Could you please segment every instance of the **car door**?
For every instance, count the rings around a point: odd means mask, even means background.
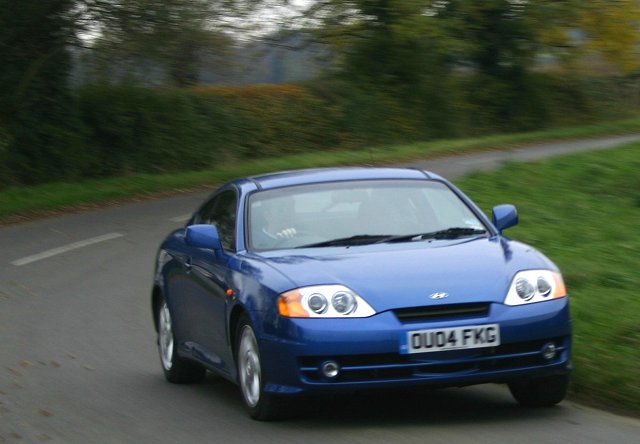
[[[229,373],[233,367],[229,361],[230,357],[227,346],[226,327],[226,315],[228,299],[226,293],[228,288],[227,281],[230,272],[227,266],[229,255],[235,254],[235,243],[237,200],[237,192],[233,189],[226,189],[215,195],[194,218],[194,224],[214,224],[218,230],[225,254],[216,256],[212,250],[190,248],[186,260],[189,285],[189,295],[184,299],[182,309],[188,320],[188,336],[193,339],[193,344],[187,344],[197,356],[224,373]]]

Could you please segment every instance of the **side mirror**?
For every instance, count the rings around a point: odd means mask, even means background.
[[[185,233],[185,240],[187,244],[195,248],[210,249],[217,252],[222,250],[222,244],[216,227],[212,225],[199,224],[188,226]]]
[[[517,210],[515,206],[510,204],[502,204],[494,207],[492,211],[492,221],[495,227],[501,232],[505,229],[517,225],[519,221],[518,214]]]

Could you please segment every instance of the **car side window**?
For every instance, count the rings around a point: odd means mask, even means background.
[[[227,250],[235,250],[237,197],[233,190],[227,190],[219,194],[204,206],[200,212],[197,222],[203,224],[212,224],[216,226],[220,237],[223,248]]]

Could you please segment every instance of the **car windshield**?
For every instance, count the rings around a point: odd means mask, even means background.
[[[455,239],[486,234],[486,228],[470,209],[451,189],[441,182],[424,180],[366,180],[297,186],[255,192],[248,199],[248,246],[255,251],[311,247],[361,245],[388,242],[410,242],[437,239]]]

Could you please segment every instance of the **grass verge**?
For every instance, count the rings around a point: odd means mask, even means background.
[[[630,119],[578,127],[548,129],[542,131],[427,142],[349,151],[325,151],[223,164],[204,171],[152,175],[148,174],[134,174],[122,177],[90,180],[76,183],[55,183],[29,187],[14,187],[0,191],[0,222],[6,223],[26,217],[41,215],[53,211],[98,204],[110,201],[128,199],[158,193],[177,192],[220,183],[235,177],[280,170],[353,164],[372,164],[466,153],[476,151],[505,149],[520,145],[552,140],[593,137],[619,133],[640,131],[640,117]]]
[[[640,241],[638,230],[640,214],[640,142],[617,149],[569,156],[532,164],[512,164],[496,172],[475,174],[457,182],[459,186],[487,212],[495,204],[507,202],[517,205],[521,218],[521,224],[508,231],[507,235],[535,246],[549,256],[562,269],[571,297],[571,307],[574,320],[574,369],[571,391],[580,400],[638,415],[640,411],[640,299],[637,292],[640,287]]]

